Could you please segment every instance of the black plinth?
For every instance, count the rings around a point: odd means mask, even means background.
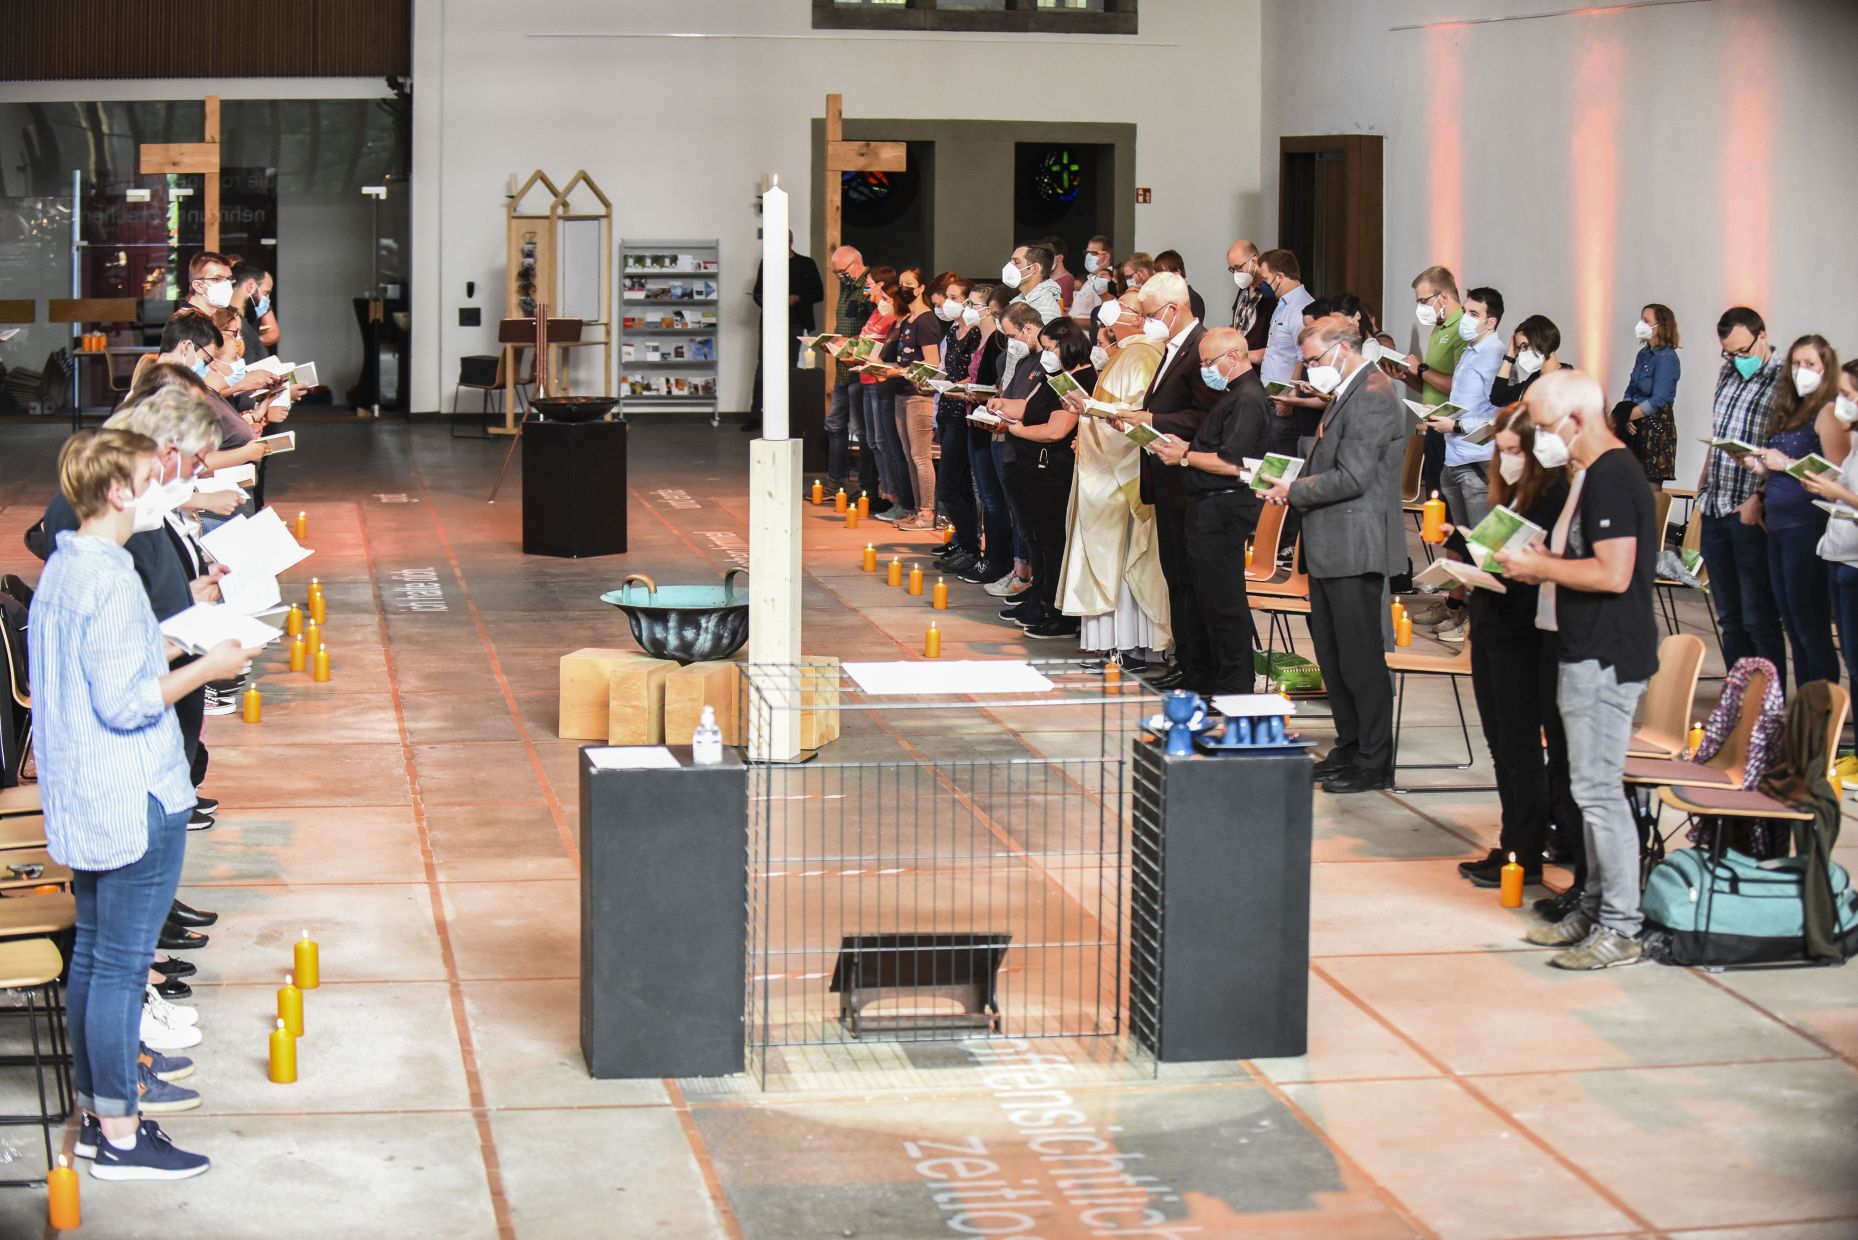
[[[731,749],[720,766],[693,766],[689,746],[676,746],[679,769],[601,770],[582,753],[580,779],[581,921],[581,1045],[589,1071],[595,1078],[652,1078],[732,1074],[744,1067],[743,1011],[746,956],[747,769]]]
[[[826,400],[825,367],[817,366],[811,369],[794,369],[790,371],[789,394],[790,434],[802,439],[802,470],[806,475],[823,477],[829,466],[829,452],[825,424]]]
[[[1294,1056],[1306,1053],[1312,788],[1311,761],[1308,755],[1168,757],[1159,743],[1137,740],[1132,754],[1135,813],[1132,845],[1130,1025],[1133,1035],[1164,1063]]]
[[[530,420],[522,427],[523,553],[562,557],[589,557],[625,553],[627,546],[627,423],[618,420],[574,423]]]

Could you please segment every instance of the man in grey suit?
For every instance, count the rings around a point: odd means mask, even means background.
[[[1310,384],[1333,399],[1307,449],[1305,467],[1295,481],[1276,484],[1263,495],[1268,502],[1287,503],[1303,515],[1303,557],[1310,576],[1310,629],[1337,731],[1336,745],[1315,769],[1326,792],[1360,793],[1392,786],[1392,686],[1383,656],[1390,642],[1387,579],[1405,568],[1405,543],[1398,488],[1409,426],[1404,407],[1390,380],[1360,356],[1361,338],[1352,320],[1328,315],[1303,330],[1298,340]]]

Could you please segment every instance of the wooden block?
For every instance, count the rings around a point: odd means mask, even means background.
[[[816,750],[840,736],[839,684],[840,672],[839,660],[833,657],[807,656],[802,658],[801,707],[800,745],[804,750]]]
[[[65,299],[49,299],[47,320],[51,323],[80,323],[137,322],[139,313],[138,302],[133,298],[87,298]]]
[[[609,672],[621,663],[649,658],[644,652],[635,648],[584,648],[563,656],[560,661],[560,695],[558,736],[563,739],[605,740],[608,734],[609,716]]]
[[[15,323],[28,324],[35,321],[36,301],[30,298],[24,299],[0,299],[0,323]]]
[[[679,665],[674,661],[646,657],[617,663],[609,672],[609,706],[607,740],[611,745],[657,745],[665,743],[664,714],[666,679]]]
[[[664,736],[669,744],[684,744],[699,724],[703,705],[712,706],[725,746],[741,745],[742,663],[735,661],[711,661],[693,663],[673,670],[666,676],[663,715]]]

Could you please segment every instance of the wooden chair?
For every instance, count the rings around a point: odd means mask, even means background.
[[[1667,631],[1674,634],[1680,631],[1677,603],[1679,592],[1692,589],[1686,582],[1661,576],[1654,579],[1655,598]],[[1680,547],[1684,552],[1700,553],[1702,513],[1693,507]],[[1709,580],[1707,567],[1700,560],[1695,574],[1705,597],[1705,609],[1720,648],[1720,628],[1708,590]],[[1657,498],[1660,514],[1668,513],[1671,501],[1671,492],[1659,492]],[[1664,529],[1661,516],[1660,532]]]
[[[6,624],[0,622],[0,647],[4,652],[5,669],[0,669],[6,680],[5,692],[25,714],[25,719],[19,735],[18,749],[21,754],[30,748],[32,725],[32,701],[24,670],[24,661],[15,650],[11,628]]]
[[[1742,700],[1742,709],[1733,728],[1718,751],[1706,762],[1700,763],[1675,759],[1628,757],[1623,780],[1628,787],[1650,788],[1668,786],[1688,787],[1741,788],[1745,776],[1748,747],[1767,685],[1766,673],[1757,672],[1749,677]]]
[[[1696,687],[1706,646],[1701,638],[1687,634],[1670,634],[1660,642],[1657,670],[1648,682],[1639,726],[1629,742],[1628,758],[1676,759],[1686,751]]]
[[[16,787],[0,789],[0,818],[22,815],[37,815],[43,813],[39,788],[35,785],[21,785]]]
[[[1393,754],[1396,782],[1399,768],[1404,764],[1408,770],[1468,769],[1474,765],[1475,757],[1459,685],[1471,676],[1471,634],[1468,630],[1460,649],[1447,657],[1417,654],[1405,649],[1397,649],[1385,655],[1387,667],[1394,676],[1396,691]],[[1401,763],[1398,758],[1403,727],[1404,697],[1407,679],[1412,676],[1445,678],[1451,688],[1466,751],[1463,763]],[[1395,788],[1401,792],[1452,791],[1491,791],[1495,784]]]
[[[1251,543],[1251,554],[1243,572],[1247,582],[1268,582],[1279,576],[1277,561],[1283,527],[1288,509],[1285,505],[1265,504],[1259,518]]]
[[[63,1043],[63,1025],[56,994],[64,963],[60,953],[47,937],[33,937],[0,942],[0,990],[22,993],[25,1001],[23,1010],[30,1032],[31,1056],[10,1056],[4,1062],[11,1066],[32,1065],[38,1092],[38,1112],[0,1115],[0,1126],[36,1126],[41,1130],[48,1174],[53,1165],[52,1130],[66,1122],[70,1101],[65,1074],[68,1052]],[[30,1179],[10,1179],[0,1183],[16,1186],[42,1186],[46,1179],[42,1176]],[[55,1085],[48,1097],[46,1068],[52,1069]],[[46,1023],[46,1038],[41,1040],[41,1017]]]
[[[0,900],[0,941],[24,937],[54,935],[72,929],[75,924],[75,897],[67,892],[12,897]]]
[[[47,850],[39,849],[17,849],[0,855],[0,892],[35,889],[41,887],[56,887],[69,890],[74,879],[71,870],[54,860]],[[40,866],[38,875],[16,874],[14,870],[22,870],[30,866]]]
[[[1310,615],[1309,576],[1301,561],[1300,536],[1293,544],[1292,568],[1263,581],[1253,581],[1248,584],[1248,600],[1252,610],[1268,616],[1266,651],[1267,656],[1275,651],[1275,642],[1281,632],[1291,653],[1296,652],[1290,617]]]
[[[1811,821],[1814,815],[1812,811],[1794,806],[1753,788],[1687,787],[1667,785],[1659,789],[1660,804],[1681,811],[1687,820],[1702,815],[1799,821]],[[1834,755],[1850,708],[1850,694],[1838,684],[1828,686],[1832,707],[1827,723],[1826,752]]]
[[[43,815],[33,814],[0,818],[0,852],[22,849],[45,848],[47,843]]]
[[[1416,433],[1408,437],[1402,469],[1401,491],[1402,509],[1413,520],[1416,534],[1423,529],[1423,510],[1424,494],[1423,481],[1425,446],[1424,433]],[[1428,564],[1436,557],[1436,551],[1433,544],[1421,542]]]

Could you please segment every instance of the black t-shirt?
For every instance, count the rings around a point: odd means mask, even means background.
[[[1271,403],[1254,368],[1233,380],[1201,423],[1190,444],[1191,451],[1217,454],[1221,459],[1242,468],[1245,458],[1259,459],[1267,452],[1273,418]],[[1249,487],[1237,477],[1211,473],[1191,467],[1182,471],[1184,488],[1189,495],[1239,489],[1251,495]]]
[[[1621,683],[1646,681],[1657,669],[1657,633],[1653,610],[1655,561],[1659,545],[1652,495],[1642,469],[1628,450],[1619,447],[1604,454],[1589,466],[1570,523],[1564,557],[1573,560],[1593,558],[1594,543],[1619,538],[1634,538],[1638,545],[1630,584],[1622,594],[1592,593],[1558,585],[1555,590],[1561,661],[1567,663],[1595,660],[1613,668]]]
[[[1028,426],[1045,425],[1062,403],[1048,382],[1049,376],[1039,363],[1037,352],[1022,361],[1009,394],[1015,396],[1023,395],[1026,401],[1021,422]],[[1008,435],[1004,443],[1003,462],[1008,465],[1036,466],[1043,448],[1047,465],[1060,460],[1067,469],[1072,461],[1075,427],[1071,433],[1056,442],[1036,442]],[[1085,392],[1093,391],[1096,384],[1096,370],[1087,366],[1071,375]],[[1031,383],[1030,391],[1017,392],[1027,378]]]

